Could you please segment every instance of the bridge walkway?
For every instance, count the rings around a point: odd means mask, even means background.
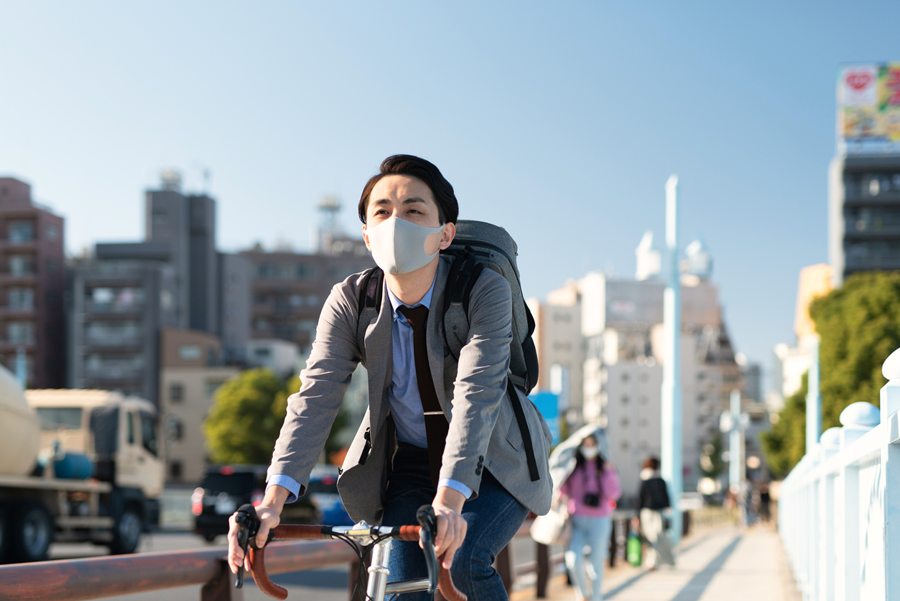
[[[604,601],[730,601],[800,601],[801,597],[797,589],[779,537],[775,530],[762,526],[746,529],[727,526],[722,528],[701,532],[686,539],[677,552],[675,569],[661,568],[655,571],[624,566],[608,571],[603,585]],[[575,601],[574,589],[566,585],[564,576],[554,578],[548,591],[548,598],[553,601]],[[513,596],[513,601],[534,598],[533,589],[527,597],[524,590]]]

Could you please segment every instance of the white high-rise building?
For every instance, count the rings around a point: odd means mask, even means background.
[[[551,303],[539,305],[544,317],[539,349],[542,371],[549,371],[549,361],[560,361],[558,350],[552,347],[568,341],[572,348],[582,348],[582,371],[581,422],[605,425],[610,444],[610,457],[619,471],[625,496],[633,498],[638,491],[640,466],[648,456],[659,456],[661,448],[661,396],[663,353],[663,300],[665,283],[654,278],[652,236],[645,235],[636,253],[639,261],[638,279],[620,278],[592,272],[550,295]],[[704,447],[719,434],[719,416],[728,407],[731,390],[743,388],[742,376],[724,322],[716,286],[710,282],[712,259],[702,242],[690,244],[682,284],[682,377],[684,485],[686,490],[693,490],[701,477],[700,460]],[[563,327],[546,317],[554,315],[553,302],[560,302],[577,298],[580,314],[580,333],[574,333],[569,322]]]

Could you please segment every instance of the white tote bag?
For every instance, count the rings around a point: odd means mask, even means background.
[[[545,545],[560,544],[567,542],[571,535],[571,523],[566,504],[561,503],[554,507],[545,515],[537,517],[532,524],[530,531],[531,537],[537,542]]]

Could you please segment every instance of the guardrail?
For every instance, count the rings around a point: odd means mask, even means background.
[[[235,577],[226,566],[224,549],[198,550],[200,551],[158,552],[118,556],[39,562],[27,564],[0,566],[0,599],[14,599],[24,601],[78,601],[201,584],[200,601],[239,601],[243,599],[243,591],[234,588]],[[353,550],[341,541],[272,542],[266,549],[266,571],[272,575],[350,563],[348,593],[352,594],[355,589],[358,559]],[[536,572],[536,598],[546,598],[547,587],[555,567],[564,561],[562,553],[551,556],[547,546],[536,543],[536,560],[516,565],[510,545],[497,557],[497,569],[508,591],[513,591],[516,577]],[[614,526],[610,540],[609,566],[614,566],[626,539],[634,512],[629,510],[617,510],[613,515]],[[528,537],[531,524],[529,519],[520,528],[515,538]]]
[[[840,416],[841,428],[832,428],[823,433],[819,443],[809,451],[779,487],[779,530],[797,581],[806,601],[877,599],[900,599],[900,448],[900,362],[889,359],[882,370],[889,381],[881,390],[880,410],[870,403],[855,403],[846,408]]]

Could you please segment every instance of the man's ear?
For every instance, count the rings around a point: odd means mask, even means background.
[[[364,241],[368,250],[372,251],[369,239],[367,233],[367,229],[366,224],[363,224],[362,229],[362,233]]]
[[[449,247],[455,237],[456,232],[456,228],[454,223],[448,222],[441,233],[441,240],[439,246],[440,250],[443,250]]]

